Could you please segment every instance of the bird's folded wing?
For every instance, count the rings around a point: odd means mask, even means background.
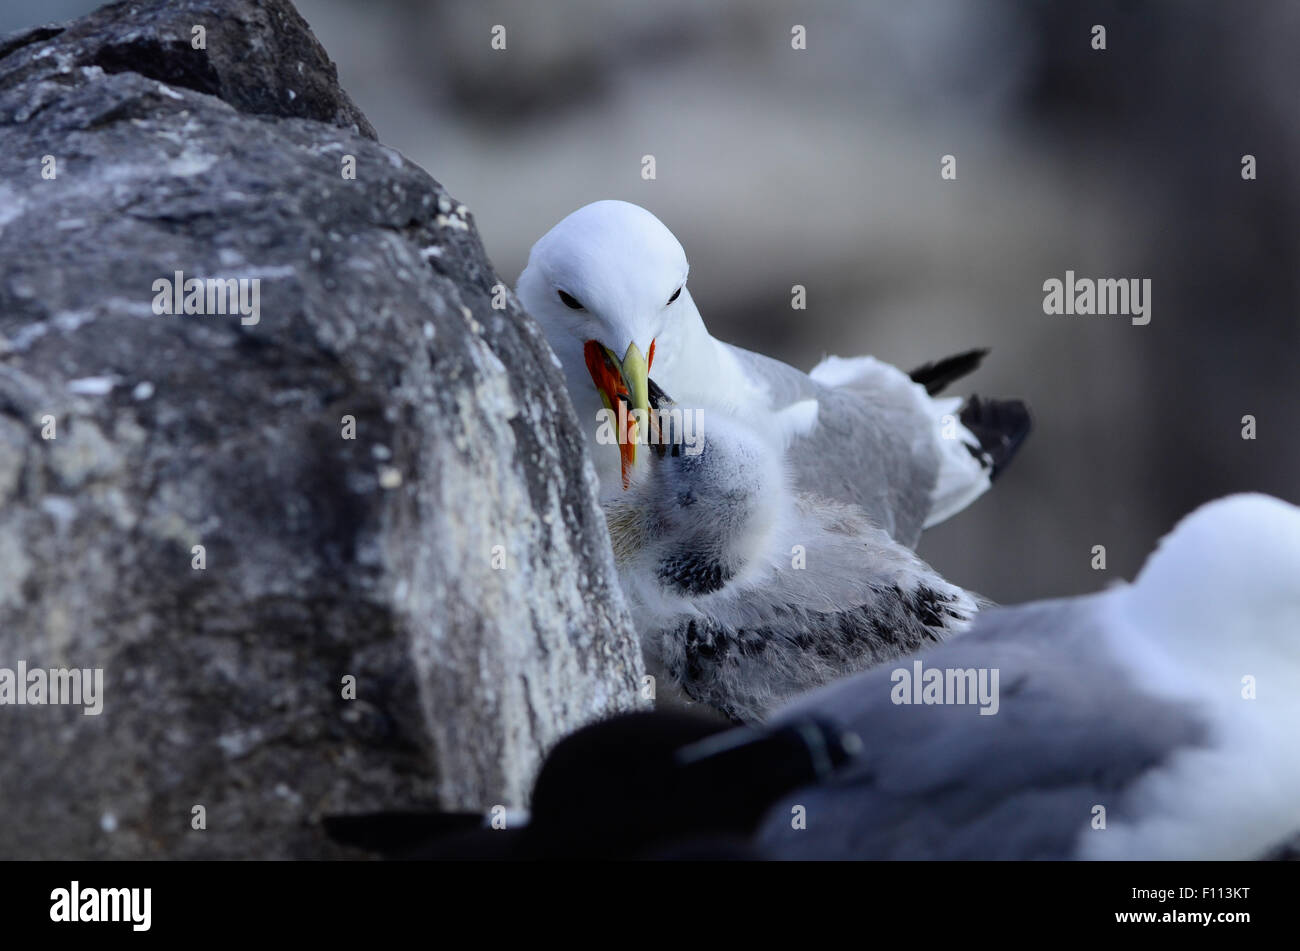
[[[796,502],[796,520],[765,551],[754,555],[763,562],[709,593],[665,590],[649,604],[633,607],[651,653],[693,699],[708,703],[738,721],[759,720],[791,697],[858,670],[916,650],[964,630],[979,608],[973,596],[945,581],[914,554],[864,518],[854,507],[802,495]]]
[[[979,440],[960,422],[961,399],[934,399],[905,373],[872,357],[826,359],[808,375],[778,361],[739,348],[729,347],[747,378],[755,382],[769,401],[768,409],[786,426],[787,457],[798,490],[857,505],[899,542],[913,548],[925,526],[942,520],[969,504],[989,487],[989,467],[981,457]],[[806,407],[815,400],[815,415]]]
[[[931,651],[843,680],[792,703],[771,719],[815,715],[863,737],[867,753],[829,785],[800,791],[772,810],[761,834],[764,848],[774,856],[871,859],[1070,858],[1092,821],[1096,804],[1106,805],[1110,822],[1135,818],[1142,804],[1126,794],[1146,772],[1169,760],[1176,751],[1204,743],[1206,725],[1192,708],[1141,692],[1121,668],[1099,651],[1100,637],[1087,600],[1050,602],[985,612],[965,635]],[[928,671],[998,671],[997,712],[981,716],[979,703],[900,703],[900,691],[917,691],[915,662]],[[807,809],[807,829],[791,830],[790,809],[797,802]]]

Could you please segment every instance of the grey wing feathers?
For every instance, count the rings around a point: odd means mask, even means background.
[[[1183,748],[1205,742],[1204,722],[1190,708],[1141,693],[1117,666],[1099,656],[1096,626],[1078,603],[1046,602],[1037,605],[986,612],[964,636],[918,657],[927,668],[993,668],[999,670],[999,710],[994,716],[980,716],[977,706],[896,704],[891,699],[893,664],[850,678],[796,701],[772,719],[813,713],[858,733],[868,745],[865,756],[825,787],[803,790],[772,811],[762,833],[763,845],[773,856],[872,859],[1071,858],[1080,835],[1089,829],[1094,805],[1106,804],[1111,822],[1132,817],[1126,792],[1144,772]],[[807,807],[807,829],[792,832],[789,819],[791,802]]]
[[[931,509],[931,495],[938,477],[939,457],[932,443],[936,422],[925,414],[906,375],[881,363],[880,371],[856,379],[851,388],[827,386],[783,363],[733,346],[732,351],[754,378],[762,380],[772,394],[773,407],[780,408],[810,398],[818,401],[817,423],[807,432],[792,439],[787,454],[798,491],[856,505],[900,543],[914,548]]]

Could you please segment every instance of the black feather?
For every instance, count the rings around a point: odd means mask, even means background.
[[[986,348],[968,351],[939,360],[927,363],[913,370],[909,375],[913,381],[924,386],[928,394],[933,395],[939,392],[952,382],[969,374],[979,367],[983,359],[990,351]]]
[[[981,399],[973,394],[961,409],[960,418],[963,425],[979,440],[982,452],[991,462],[990,480],[996,479],[1010,462],[1031,430],[1032,421],[1026,404],[1019,400],[1007,400]]]

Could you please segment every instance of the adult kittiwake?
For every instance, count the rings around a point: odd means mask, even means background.
[[[516,288],[521,303],[539,322],[562,365],[578,417],[591,446],[603,497],[615,495],[636,458],[636,444],[622,446],[622,453],[596,443],[598,412],[615,406],[615,394],[599,391],[591,376],[589,343],[597,345],[615,361],[628,385],[629,410],[648,409],[646,378],[650,373],[679,406],[701,410],[705,418],[741,416],[785,446],[794,489],[855,507],[897,542],[914,548],[922,529],[950,517],[982,494],[1019,448],[1031,425],[1024,405],[1017,401],[933,399],[942,386],[978,365],[980,350],[927,365],[910,375],[871,357],[828,358],[807,374],[774,359],[716,340],[709,334],[687,286],[688,262],[680,242],[651,212],[627,202],[607,200],[586,205],[563,219],[534,245]]]
[[[827,784],[800,790],[772,809],[759,838],[772,857],[882,859],[1250,859],[1278,854],[1300,829],[1300,510],[1272,497],[1241,494],[1207,504],[1187,517],[1164,539],[1133,582],[1094,595],[986,611],[961,638],[904,661],[848,678],[799,699],[771,718],[774,725],[815,717],[864,737],[864,753]]]
[[[827,359],[809,375],[772,359],[717,341],[707,332],[688,290],[686,256],[674,236],[648,211],[624,202],[602,200],[572,213],[535,244],[518,283],[518,297],[541,324],[559,360],[595,462],[621,580],[651,665],[694,700],[707,702],[735,720],[756,720],[795,694],[962,630],[977,610],[975,598],[944,580],[911,551],[923,527],[944,519],[977,497],[1013,456],[1029,430],[1029,416],[1019,401],[935,399],[933,394],[978,365],[982,350],[928,364],[908,374],[871,358]],[[611,439],[608,417],[640,419],[662,405],[679,414],[671,454],[647,452],[648,425],[619,426]]]

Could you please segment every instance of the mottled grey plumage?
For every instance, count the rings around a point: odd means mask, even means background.
[[[915,650],[963,628],[978,608],[972,596],[947,582],[855,507],[788,491],[778,453],[764,437],[735,420],[708,417],[702,453],[653,452],[627,491],[604,502],[620,573],[647,654],[690,698],[709,704],[735,720],[757,720],[792,696],[844,675]],[[663,396],[653,387],[656,406],[668,408]]]

